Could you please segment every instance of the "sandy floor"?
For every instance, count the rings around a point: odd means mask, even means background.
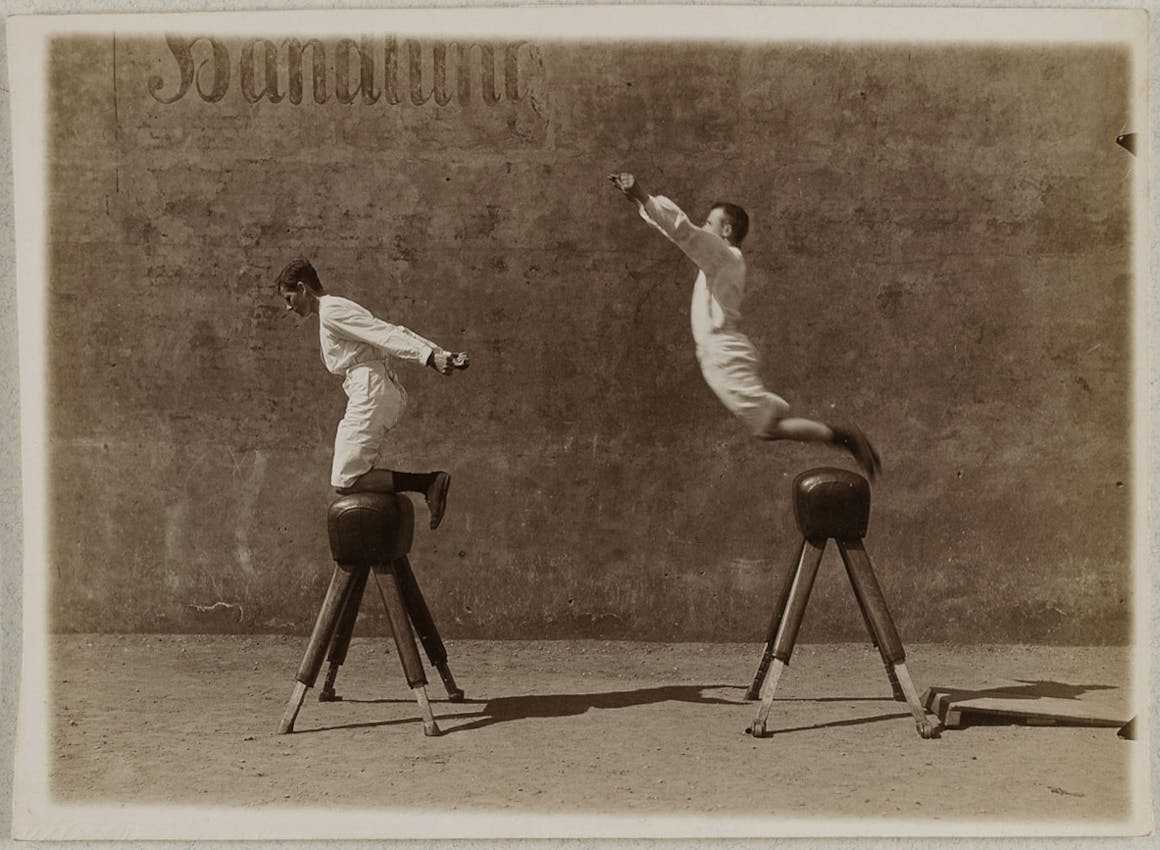
[[[921,740],[904,704],[893,702],[874,649],[857,645],[802,645],[782,679],[764,740],[745,735],[756,706],[742,699],[761,647],[747,644],[652,644],[605,642],[448,642],[451,666],[468,701],[450,705],[436,676],[429,688],[444,736],[426,739],[393,649],[384,638],[357,636],[337,682],[342,702],[320,703],[310,690],[292,735],[275,734],[306,639],[280,637],[56,636],[51,649],[50,788],[57,803],[191,804],[263,809],[335,807],[527,814],[730,814],[806,818],[913,819],[932,827],[961,819],[1055,825],[1086,821],[1095,831],[1114,828],[1129,815],[1130,764],[1142,742],[1119,739],[1115,729],[981,725],[945,731],[939,740]],[[1127,652],[1121,648],[946,647],[909,646],[908,666],[920,692],[930,685],[983,689],[1033,682],[1040,692],[1123,700],[1128,679]]]

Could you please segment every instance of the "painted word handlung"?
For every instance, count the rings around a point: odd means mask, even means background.
[[[166,42],[176,68],[175,81],[153,74],[147,87],[154,100],[167,105],[181,100],[192,90],[205,102],[217,103],[226,96],[234,78],[245,101],[302,104],[306,84],[303,65],[309,53],[309,90],[314,104],[325,104],[332,95],[339,104],[360,103],[421,106],[431,101],[443,107],[455,101],[465,107],[473,99],[473,80],[478,80],[479,98],[488,105],[522,100],[527,88],[521,77],[521,48],[526,56],[534,53],[534,47],[523,41],[501,44],[451,42],[426,44],[407,39],[400,48],[394,35],[386,37],[377,49],[367,40],[340,39],[329,50],[318,38],[304,42],[291,38],[276,42],[265,38],[242,42],[235,77],[229,45],[212,37],[185,38],[167,35]]]

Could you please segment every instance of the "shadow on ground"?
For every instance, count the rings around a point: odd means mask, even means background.
[[[444,734],[472,731],[507,722],[540,719],[554,719],[581,715],[595,709],[620,709],[647,706],[668,702],[710,705],[755,706],[756,702],[744,699],[744,686],[716,684],[712,685],[670,685],[619,691],[575,694],[536,694],[498,697],[486,700],[466,699],[459,703],[446,704],[447,708],[463,706],[481,706],[479,712],[450,714],[445,711],[436,711],[437,718],[444,727]],[[837,726],[849,726],[911,716],[904,713],[892,713],[771,731],[783,733]],[[894,700],[888,697],[802,697],[775,699],[775,703],[788,702],[889,702]],[[313,732],[419,722],[414,719],[336,725],[309,730]],[[352,698],[351,703],[408,703],[412,700],[386,699],[359,700]],[[737,691],[738,697],[734,699],[713,695],[711,691]],[[469,722],[451,727],[446,723],[460,720]]]
[[[501,723],[520,720],[559,718],[580,715],[594,709],[621,709],[670,702],[694,703],[708,705],[745,705],[742,699],[731,700],[705,694],[705,691],[730,687],[726,685],[671,685],[640,689],[599,693],[527,695],[499,697],[485,701],[466,700],[464,704],[482,704],[481,718],[447,731],[452,732],[470,731]]]

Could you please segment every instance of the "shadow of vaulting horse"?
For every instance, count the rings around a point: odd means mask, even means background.
[[[447,732],[460,732],[478,729],[500,723],[522,720],[559,718],[582,715],[592,709],[621,709],[667,702],[678,702],[705,705],[746,705],[744,700],[731,700],[704,694],[709,690],[734,687],[729,685],[669,685],[640,689],[608,692],[576,694],[537,694],[499,697],[488,700],[465,700],[464,705],[483,705],[480,716],[465,724],[450,728]]]

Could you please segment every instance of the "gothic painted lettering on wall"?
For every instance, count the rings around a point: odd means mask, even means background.
[[[400,45],[393,35],[379,41],[342,38],[328,44],[318,39],[254,39],[233,45],[208,36],[187,37],[166,36],[169,62],[163,73],[150,76],[147,89],[157,102],[170,105],[190,95],[215,104],[223,99],[234,85],[248,103],[264,101],[297,105],[307,101],[322,105],[332,99],[342,104],[424,105],[431,102],[441,106],[479,102],[494,106],[504,99],[515,104],[527,94],[527,75],[535,64],[536,48],[524,40],[506,43],[464,42],[427,43],[408,39]]]

